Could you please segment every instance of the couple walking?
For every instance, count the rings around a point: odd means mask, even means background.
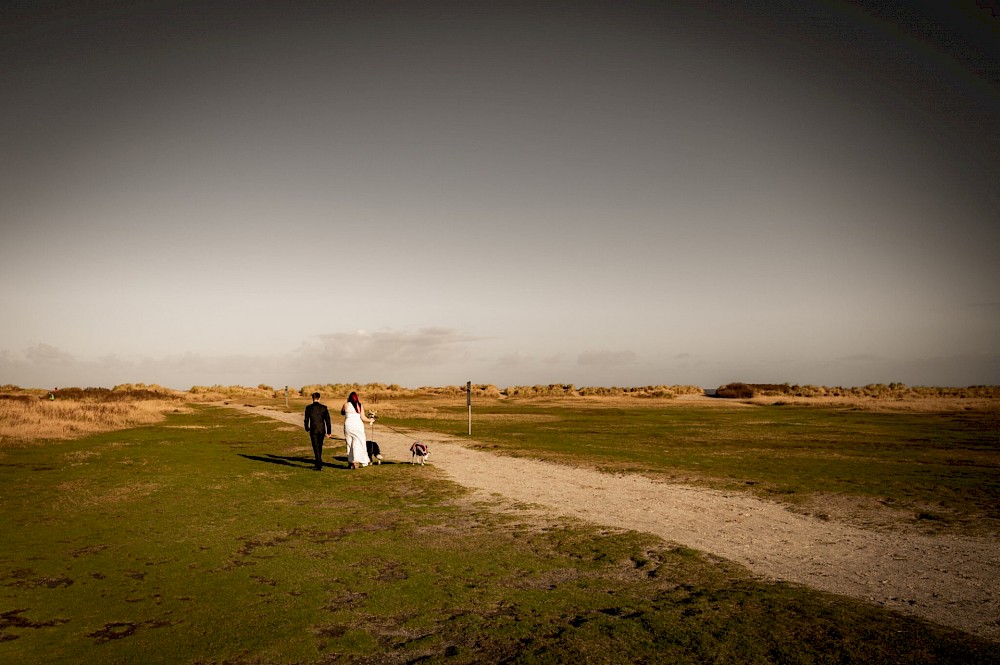
[[[365,422],[373,423],[374,419],[367,416],[356,392],[351,392],[347,400],[342,407],[341,414],[345,416],[344,427],[344,434],[347,447],[348,466],[352,469],[367,466],[370,462],[367,451]],[[313,402],[305,408],[304,427],[310,434],[315,460],[315,470],[322,470],[322,450],[324,438],[332,433],[331,421],[328,408],[319,401],[321,394],[315,391],[312,395]]]

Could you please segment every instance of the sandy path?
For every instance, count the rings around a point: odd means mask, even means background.
[[[778,504],[743,495],[664,482],[633,474],[615,475],[538,460],[513,458],[470,449],[445,435],[424,432],[405,435],[376,424],[375,436],[387,460],[410,460],[409,446],[417,438],[430,444],[432,452],[429,462],[460,484],[482,492],[537,505],[593,523],[650,533],[666,540],[731,560],[766,578],[798,583],[820,590],[860,598],[1000,642],[1000,544],[991,539],[942,537],[877,532],[792,513]],[[302,416],[258,408],[245,410],[301,426]],[[333,451],[343,451],[333,441]]]

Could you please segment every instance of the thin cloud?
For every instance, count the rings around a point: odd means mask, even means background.
[[[78,360],[71,355],[54,346],[47,344],[41,343],[24,350],[24,358],[31,363],[38,364],[75,364]]]
[[[389,363],[395,366],[429,365],[444,362],[449,362],[466,355],[467,345],[480,339],[451,328],[433,327],[411,332],[390,330],[373,332],[359,331],[352,333],[341,332],[319,335],[315,344],[306,344],[295,354],[301,357],[308,357],[349,367],[378,366]]]
[[[523,354],[519,351],[515,351],[515,352],[501,356],[496,361],[495,366],[508,368],[515,367],[520,367],[536,364],[536,359],[530,356]]]
[[[631,351],[620,351],[600,350],[580,353],[578,357],[578,365],[595,366],[605,367],[627,365],[636,361],[636,354]]]
[[[886,361],[885,358],[872,354],[854,354],[852,355],[843,356],[835,358],[835,362],[856,363],[881,363]]]
[[[342,332],[318,335],[291,352],[278,355],[242,355],[206,356],[192,352],[160,357],[123,357],[116,354],[107,354],[96,359],[82,359],[51,344],[38,344],[18,352],[0,349],[0,374],[4,381],[27,386],[69,385],[92,386],[111,386],[123,383],[155,383],[181,389],[197,385],[256,385],[260,383],[298,385],[320,381],[384,380],[397,382],[414,381],[426,374],[434,381],[446,379],[468,364],[469,346],[480,338],[450,328],[436,327],[412,331]]]
[[[694,355],[688,352],[683,352],[675,355],[674,358],[677,367],[683,368],[687,368],[704,366],[706,363],[705,359],[699,356]]]
[[[134,357],[122,357],[116,354],[105,355],[95,359],[82,359],[53,345],[39,344],[18,352],[0,351],[0,376],[4,376],[4,381],[28,387],[46,387],[52,385],[95,386],[109,387],[125,383],[154,383],[180,389],[186,389],[194,385],[233,384],[255,385],[272,377],[287,376],[289,364],[285,358],[241,355],[207,356],[191,353],[154,358],[144,356]]]

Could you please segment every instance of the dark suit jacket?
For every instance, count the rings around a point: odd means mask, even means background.
[[[326,406],[318,402],[313,402],[305,408],[304,426],[305,430],[314,433],[324,433],[328,435],[332,433],[331,421],[328,409]]]

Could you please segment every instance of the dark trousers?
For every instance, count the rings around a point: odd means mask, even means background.
[[[310,436],[315,459],[315,466],[317,469],[322,468],[322,452],[325,433],[321,431],[319,432],[310,432]]]

